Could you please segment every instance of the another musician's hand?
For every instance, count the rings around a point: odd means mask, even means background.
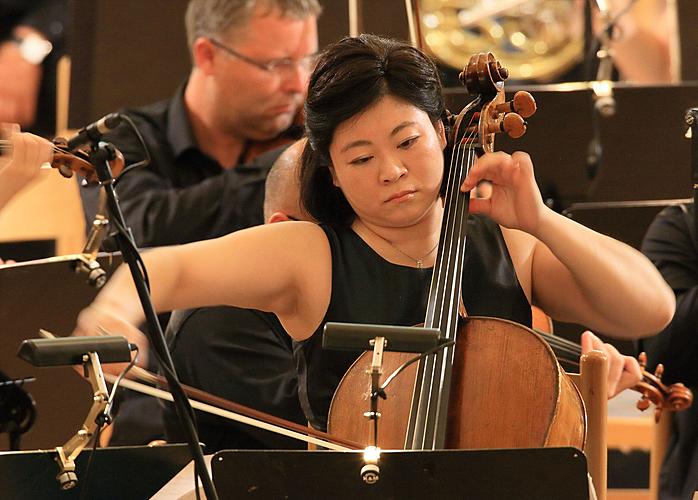
[[[480,181],[486,180],[491,182],[491,195],[487,198],[481,198],[471,197],[469,208],[470,213],[480,213],[488,216],[500,225],[534,234],[542,215],[546,209],[535,180],[532,161],[527,153],[517,152],[512,155],[501,152],[496,152],[484,155],[476,160],[461,188],[464,192],[475,188]]]
[[[1,138],[11,145],[10,150],[3,148],[3,153],[0,157],[0,207],[10,200],[13,196],[37,177],[40,171],[40,167],[43,163],[52,161],[52,143],[38,136],[27,133],[22,133],[17,125],[3,125],[1,127]]]
[[[22,57],[18,45],[12,41],[0,42],[0,121],[10,121],[19,123],[26,127],[35,122],[38,96],[43,71],[41,65],[28,62]]]
[[[77,336],[99,336],[107,334],[114,335],[119,335],[125,337],[129,342],[138,345],[139,351],[137,365],[144,368],[148,366],[149,344],[147,337],[136,327],[120,318],[118,315],[103,307],[94,304],[83,310],[79,315],[76,327],[72,335]],[[125,367],[126,363],[114,363],[102,365],[106,373],[119,374]]]
[[[605,343],[590,331],[585,331],[582,335],[581,339],[582,353],[586,353],[592,350],[599,350],[606,354],[608,362],[608,373],[607,386],[609,399],[615,396],[624,390],[633,387],[642,380],[642,373],[638,362],[634,357],[622,355],[612,344]]]

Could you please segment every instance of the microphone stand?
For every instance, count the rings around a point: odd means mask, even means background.
[[[610,45],[616,20],[612,18],[605,0],[594,0],[603,18],[604,26],[597,38],[600,45],[596,53],[599,63],[595,80],[591,84],[593,95],[592,126],[592,136],[587,151],[587,175],[590,180],[594,180],[602,163],[602,147],[600,133],[600,118],[608,118],[614,115],[616,107],[613,95],[613,85],[611,81],[613,69],[613,55]]]
[[[193,420],[193,410],[177,379],[172,359],[150,298],[149,290],[139,263],[139,254],[131,232],[126,223],[119,205],[109,162],[116,158],[116,148],[110,143],[92,141],[89,159],[96,172],[101,186],[105,193],[111,221],[118,229],[115,239],[130,270],[148,325],[147,331],[149,340],[157,357],[174,398],[176,412],[183,427],[194,462],[197,473],[201,479],[206,497],[210,500],[218,498],[206,465]]]
[[[685,122],[688,127],[687,137],[690,137],[691,141],[691,166],[693,186],[694,216],[694,237],[696,241],[698,245],[698,217],[696,213],[696,206],[698,206],[698,108],[689,108],[685,114]]]

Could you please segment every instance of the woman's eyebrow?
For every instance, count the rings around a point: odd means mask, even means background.
[[[343,147],[340,152],[343,153],[347,151],[352,148],[362,146],[370,145],[371,141],[363,139],[351,142]],[[391,132],[389,136],[394,136],[406,127],[417,124],[415,121],[404,121],[396,126]]]

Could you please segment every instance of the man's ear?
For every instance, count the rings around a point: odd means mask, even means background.
[[[207,37],[199,37],[194,42],[192,46],[192,56],[194,65],[205,74],[208,75],[213,72],[214,64],[216,53],[216,48]]]
[[[278,211],[273,213],[272,214],[267,221],[268,224],[272,224],[274,223],[288,221],[292,220],[288,215],[283,212]]]

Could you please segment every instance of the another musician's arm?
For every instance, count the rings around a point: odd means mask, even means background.
[[[50,161],[52,156],[52,144],[43,138],[27,133],[21,133],[18,126],[3,125],[0,137],[3,141],[3,147],[0,153],[0,209],[10,201],[17,193],[31,182],[38,176],[41,164]]]

